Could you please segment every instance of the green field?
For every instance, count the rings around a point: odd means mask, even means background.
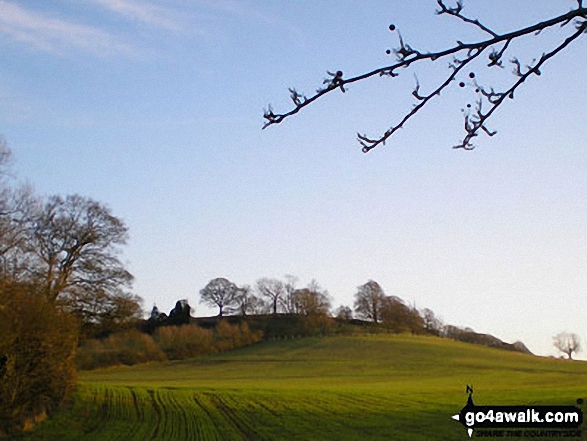
[[[468,440],[464,427],[450,418],[466,403],[465,384],[473,384],[476,405],[575,404],[578,398],[587,396],[587,363],[537,357],[432,337],[401,335],[374,335],[291,340],[267,342],[239,350],[185,361],[112,368],[80,373],[80,382],[74,401],[70,408],[43,424],[24,439],[31,440],[94,440],[98,441],[161,440]]]

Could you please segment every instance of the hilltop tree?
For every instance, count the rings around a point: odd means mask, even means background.
[[[352,320],[353,316],[352,309],[348,306],[342,305],[336,310],[335,314],[336,318],[343,320]]]
[[[285,275],[284,290],[285,291],[281,300],[282,307],[285,313],[294,314],[298,313],[297,306],[295,299],[295,293],[297,289],[297,284],[299,283],[299,279],[295,276],[287,274],[289,275]]]
[[[235,305],[233,309],[238,314],[244,316],[251,314],[259,314],[263,313],[266,309],[266,305],[264,301],[253,294],[253,290],[248,284],[238,289],[236,296]]]
[[[256,285],[256,289],[259,294],[263,297],[267,298],[271,305],[272,311],[273,314],[277,314],[277,309],[280,301],[283,297],[286,291],[283,282],[278,279],[272,278],[262,278],[257,281]]]
[[[293,294],[295,301],[297,313],[305,316],[318,315],[328,315],[331,306],[330,297],[328,291],[323,289],[315,280],[312,280],[306,288],[296,290]]]
[[[423,325],[425,330],[431,334],[440,335],[443,328],[442,320],[438,318],[432,310],[428,308],[424,308],[421,312],[421,316],[423,320]]]
[[[562,332],[553,337],[553,344],[556,349],[563,353],[567,355],[567,356],[570,361],[572,358],[572,354],[580,351],[581,349],[580,339],[577,334],[573,333]]]
[[[583,0],[576,0],[576,6],[568,12],[528,26],[502,33],[465,14],[463,0],[458,0],[450,6],[443,0],[437,0],[437,14],[451,17],[473,27],[484,36],[476,41],[467,41],[463,38],[457,39],[455,45],[433,52],[417,49],[406,41],[394,24],[389,25],[389,30],[397,36],[397,46],[392,50],[387,48],[386,53],[396,57],[395,62],[346,79],[342,71],[329,72],[321,87],[309,97],[293,88],[289,89],[294,108],[282,113],[275,113],[270,105],[264,114],[266,122],[263,128],[280,123],[325,95],[336,90],[345,91],[349,84],[380,76],[395,78],[405,69],[422,66],[429,62],[447,61],[448,71],[439,83],[424,88],[417,79],[412,94],[415,103],[412,108],[399,116],[394,124],[378,136],[356,135],[364,153],[368,152],[388,140],[425,106],[455,84],[462,89],[473,90],[477,98],[472,102],[467,102],[463,109],[465,134],[463,139],[453,147],[470,150],[474,148],[473,140],[480,135],[493,136],[497,133],[488,127],[488,119],[508,100],[513,99],[517,90],[529,79],[540,75],[547,62],[585,34],[587,30],[587,6],[583,6]],[[512,52],[513,43],[526,38],[533,38],[543,31],[555,27],[561,27],[568,31],[565,37],[557,37],[551,47],[543,42],[535,54],[524,54],[523,58],[534,59],[527,65]],[[513,69],[513,77],[506,80],[508,85],[497,88],[490,83],[502,83],[503,66],[509,64]],[[490,78],[492,74],[495,78],[486,84],[479,81],[478,70],[484,70],[484,76]]]
[[[398,333],[400,332],[409,331],[413,333],[421,333],[424,328],[422,317],[421,317],[416,309],[405,304],[405,302],[400,298],[396,296],[387,296],[383,302],[380,313],[382,323],[391,330]]]
[[[380,314],[386,298],[383,290],[379,284],[372,280],[370,280],[366,283],[358,287],[358,291],[355,295],[355,300],[354,304],[355,310],[359,317],[365,318],[371,320],[377,324],[380,320]]]
[[[217,306],[219,309],[219,316],[223,317],[224,308],[229,308],[235,305],[239,289],[234,283],[225,278],[214,278],[200,291],[200,302],[213,306]]]

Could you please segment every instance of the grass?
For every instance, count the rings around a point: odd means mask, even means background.
[[[587,395],[587,363],[537,357],[436,338],[404,335],[372,335],[266,342],[234,351],[184,361],[102,369],[81,373],[79,386],[71,408],[45,423],[24,439],[30,440],[255,440],[467,440],[464,427],[449,418],[466,403],[465,384],[473,384],[475,402],[482,405],[575,404],[576,399]]]

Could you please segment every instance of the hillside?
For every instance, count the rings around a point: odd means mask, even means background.
[[[466,439],[463,427],[449,418],[466,403],[465,385],[474,384],[476,404],[573,404],[584,395],[587,382],[587,363],[574,362],[545,358],[431,337],[400,335],[375,335],[369,336],[335,337],[264,342],[248,348],[186,361],[97,370],[80,374],[80,386],[73,406],[29,435],[26,440],[140,440],[149,439],[172,440],[250,440],[309,439],[313,440],[418,439]]]

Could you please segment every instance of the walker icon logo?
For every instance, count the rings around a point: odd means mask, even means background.
[[[476,406],[472,399],[473,388],[467,384],[468,401],[458,414],[451,417],[465,426],[469,437],[472,437],[475,429],[483,429],[478,435],[486,437],[540,437],[544,438],[555,437],[561,437],[569,438],[582,436],[579,427],[583,421],[582,409],[574,406]],[[582,404],[583,400],[578,398],[577,403]]]

